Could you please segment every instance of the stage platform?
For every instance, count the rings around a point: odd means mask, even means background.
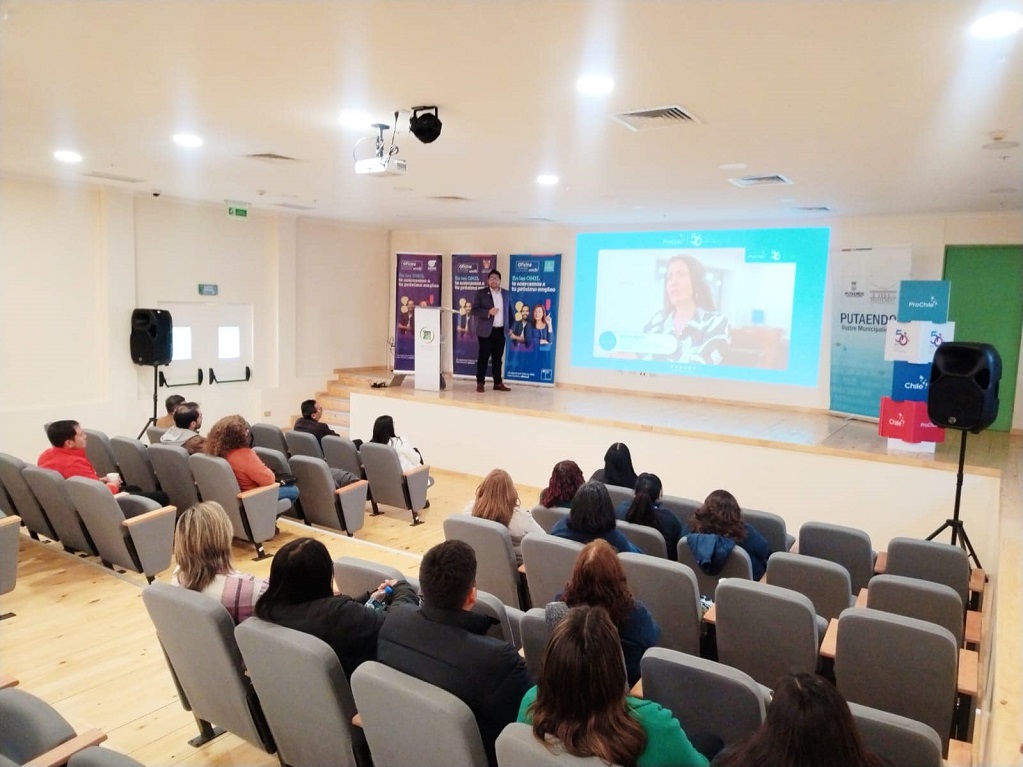
[[[474,381],[451,381],[443,392],[415,391],[409,378],[403,387],[351,391],[351,435],[366,439],[378,414],[393,415],[397,431],[418,446],[430,464],[449,470],[481,475],[496,467],[506,468],[518,482],[544,487],[554,463],[571,457],[587,476],[602,465],[603,453],[613,441],[628,443],[637,471],[650,471],[661,476],[667,494],[699,499],[718,487],[732,491],[743,506],[781,513],[794,533],[804,521],[827,521],[859,527],[869,532],[878,549],[896,535],[926,536],[953,513],[960,433],[949,432],[935,455],[889,453],[886,439],[877,436],[877,424],[815,412],[571,387],[512,386],[512,391],[476,393]],[[968,437],[967,463],[961,508],[968,532],[982,560],[994,555],[1001,474],[1009,458],[1012,439],[1005,433],[986,432]]]

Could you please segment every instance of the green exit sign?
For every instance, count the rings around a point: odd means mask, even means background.
[[[248,216],[248,209],[243,207],[228,207],[228,212],[229,216],[241,217],[244,218]]]
[[[218,284],[198,284],[198,294],[202,296],[218,296]]]

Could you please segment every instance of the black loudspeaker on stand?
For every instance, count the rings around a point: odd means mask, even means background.
[[[151,365],[153,369],[153,406],[152,415],[142,428],[138,436],[140,440],[150,425],[155,424],[158,417],[158,366],[169,364],[172,360],[172,330],[173,324],[170,312],[165,310],[137,308],[132,311],[131,320],[130,349],[133,362],[137,365]]]
[[[989,344],[949,342],[938,346],[934,356],[927,401],[928,417],[936,425],[961,431],[961,437],[953,517],[928,536],[926,540],[932,540],[949,527],[952,531],[951,542],[962,546],[968,552],[977,568],[981,565],[960,518],[960,506],[968,432],[979,433],[993,423],[998,413],[998,387],[1001,376],[1001,359],[995,348]]]

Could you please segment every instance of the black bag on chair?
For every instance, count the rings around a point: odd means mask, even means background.
[[[281,486],[294,486],[297,482],[297,477],[293,474],[289,472],[281,472],[275,471],[274,474],[276,483]]]

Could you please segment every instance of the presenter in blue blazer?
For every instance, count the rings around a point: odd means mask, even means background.
[[[476,373],[477,385],[477,392],[484,392],[487,363],[491,362],[495,391],[511,391],[503,382],[502,367],[505,345],[505,336],[510,327],[511,304],[508,291],[501,288],[502,274],[496,269],[488,273],[487,287],[482,288],[475,293],[472,303],[472,314],[475,319],[479,348]]]

